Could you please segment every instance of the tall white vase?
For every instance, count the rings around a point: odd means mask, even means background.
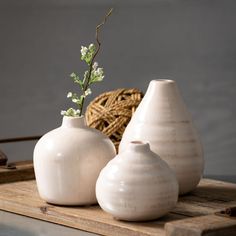
[[[161,158],[167,162],[169,166],[173,169],[177,177],[179,184],[179,193],[182,194],[186,193],[194,189],[200,181],[203,171],[204,163],[202,147],[195,129],[192,122],[192,119],[183,101],[176,84],[174,80],[155,80],[151,81],[144,97],[133,116],[124,133],[119,148],[119,152],[122,152],[131,140],[140,140],[149,141],[151,148],[151,150],[158,154]]]
[[[96,181],[101,170],[115,155],[115,147],[109,138],[97,130],[86,126],[83,117],[68,117],[64,116],[63,119],[62,126],[45,134],[37,143],[34,150],[34,168],[38,190],[41,198],[50,203],[62,205],[79,205],[92,204],[97,202],[95,192],[95,187]]]

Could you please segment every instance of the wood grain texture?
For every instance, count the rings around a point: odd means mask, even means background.
[[[166,223],[165,225],[166,235],[171,236],[198,236],[202,235],[207,236],[221,236],[219,235],[235,236],[236,234],[236,220],[218,216],[213,214],[204,216],[196,217],[192,217],[182,220],[177,220],[173,222]]]
[[[80,207],[69,207],[57,206],[45,203],[38,195],[35,180],[28,180],[12,182],[13,179],[17,179],[17,173],[20,173],[18,180],[29,179],[33,177],[28,170],[33,171],[32,163],[26,162],[17,164],[18,172],[15,170],[6,170],[0,169],[0,180],[2,184],[0,186],[0,209],[11,212],[43,220],[104,235],[112,235],[116,236],[125,235],[157,236],[194,235],[236,235],[236,219],[224,217],[214,215],[214,213],[219,211],[228,207],[236,206],[236,184],[232,184],[219,181],[203,179],[200,183],[196,190],[189,194],[181,197],[175,209],[167,215],[155,221],[133,223],[115,220],[113,217],[103,211],[97,205]],[[7,172],[11,181],[7,180]],[[24,170],[28,173],[24,177]],[[5,179],[7,183],[3,183]]]

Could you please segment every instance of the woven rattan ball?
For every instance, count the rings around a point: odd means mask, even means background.
[[[109,137],[114,143],[117,150],[124,131],[132,116],[140,102],[143,96],[142,92],[137,89],[133,88],[131,89],[119,89],[112,91],[106,92],[100,95],[93,100],[88,106],[85,114],[87,125],[91,127],[95,128],[101,131]]]

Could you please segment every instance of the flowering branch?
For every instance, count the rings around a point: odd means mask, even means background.
[[[113,10],[113,8],[111,8],[105,16],[102,22],[98,25],[97,24],[95,38],[96,38],[97,48],[94,44],[90,44],[88,48],[83,46],[81,48],[81,60],[86,62],[89,68],[84,73],[83,79],[81,80],[77,74],[73,72],[70,76],[74,82],[74,83],[78,84],[82,92],[82,96],[79,96],[75,93],[69,92],[67,95],[68,98],[71,98],[72,102],[76,104],[77,105],[77,109],[75,110],[74,108],[70,108],[66,111],[61,111],[61,114],[67,116],[81,116],[83,111],[84,101],[86,97],[92,93],[90,87],[93,83],[99,82],[103,81],[104,76],[104,72],[102,67],[98,67],[98,63],[94,61],[100,50],[101,44],[99,37],[100,28],[106,23],[107,19],[111,14]]]

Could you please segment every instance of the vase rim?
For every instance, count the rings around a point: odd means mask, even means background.
[[[154,79],[156,80],[152,80],[151,82],[160,83],[175,83],[175,81],[170,79]]]

